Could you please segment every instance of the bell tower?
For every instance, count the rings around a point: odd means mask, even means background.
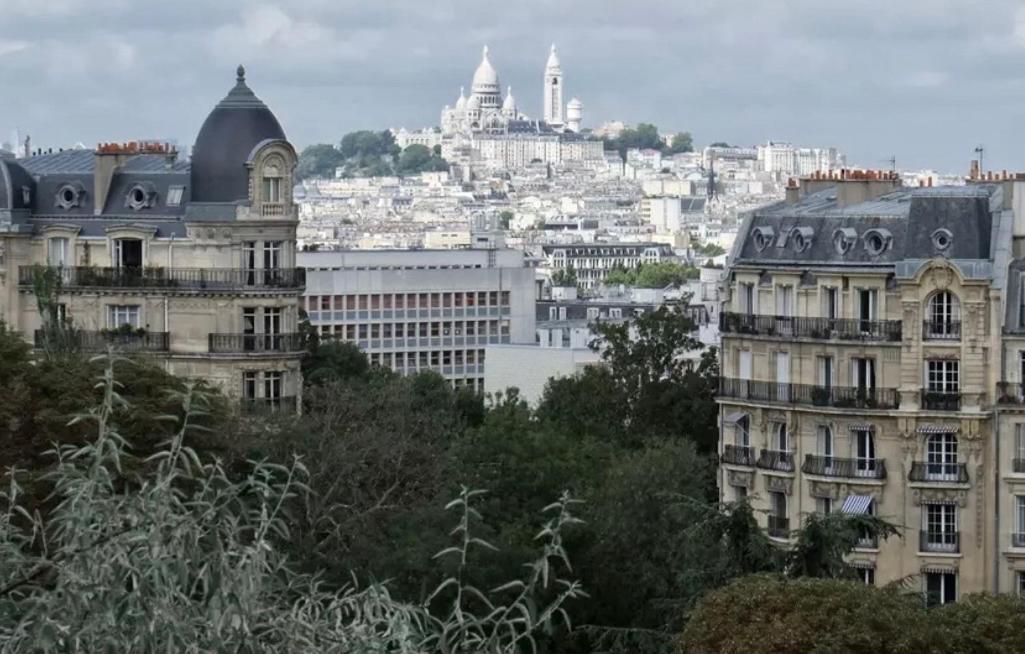
[[[544,121],[557,128],[561,128],[564,124],[563,101],[563,76],[555,45],[552,44],[544,75],[543,114]]]

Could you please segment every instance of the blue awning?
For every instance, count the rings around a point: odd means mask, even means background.
[[[841,513],[856,515],[865,515],[869,513],[873,500],[872,496],[868,495],[849,495],[845,500],[841,509]]]

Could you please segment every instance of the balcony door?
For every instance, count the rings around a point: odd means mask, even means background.
[[[821,458],[824,474],[831,474],[834,466],[834,438],[832,430],[828,425],[820,425],[817,429],[817,454]]]
[[[855,474],[858,476],[871,477],[875,476],[877,463],[873,431],[870,429],[858,429],[853,432],[855,452]]]
[[[789,402],[790,398],[790,358],[788,352],[777,352],[775,356],[776,366],[775,376],[777,388],[777,401]]]
[[[278,351],[281,349],[282,319],[282,308],[263,308],[263,323],[264,343],[266,351]]]
[[[243,351],[255,351],[257,345],[256,340],[257,329],[256,331],[257,319],[256,314],[258,310],[254,307],[247,307],[242,309],[242,339]]]
[[[926,473],[929,479],[945,481],[958,481],[958,444],[956,435],[952,433],[931,434],[927,441]]]
[[[867,333],[872,331],[872,321],[876,321],[877,309],[877,289],[858,289],[857,295],[858,299],[858,317],[860,321],[860,330]]]
[[[123,269],[140,269],[143,264],[143,243],[141,239],[123,238],[113,240],[113,258],[115,267]]]
[[[925,510],[923,530],[925,531],[925,546],[928,551],[957,551],[957,518],[955,505],[946,503],[923,504]]]
[[[257,284],[257,262],[256,258],[257,242],[253,241],[245,241],[242,246],[242,261],[241,261],[244,279],[244,283],[251,286]]]
[[[852,378],[852,386],[857,389],[859,397],[873,397],[875,393],[876,381],[875,361],[871,358],[852,358],[851,362]]]

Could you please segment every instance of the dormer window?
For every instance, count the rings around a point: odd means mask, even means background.
[[[281,202],[281,177],[263,177],[263,201],[266,202],[276,203]]]
[[[156,198],[156,194],[155,190],[149,182],[136,184],[131,187],[127,195],[125,203],[127,207],[135,211],[139,211],[146,208],[152,207]]]
[[[931,237],[934,248],[939,252],[944,252],[949,249],[952,242],[953,237],[951,232],[944,228],[939,228],[932,233]]]
[[[864,246],[867,252],[872,256],[877,256],[883,253],[890,245],[892,238],[888,230],[880,229],[873,229],[866,232],[863,236]]]
[[[848,253],[853,246],[857,238],[856,232],[850,228],[841,228],[834,231],[833,237],[834,247],[838,254],[844,255]]]
[[[63,184],[58,190],[56,197],[56,204],[60,209],[69,210],[81,206],[84,196],[84,188],[81,183],[77,182]],[[26,205],[30,197],[30,193],[28,187],[24,187],[22,192],[26,198]]]
[[[757,227],[753,233],[753,241],[757,251],[761,252],[773,242],[774,232],[772,228],[766,227]]]
[[[814,230],[809,227],[796,227],[791,230],[791,242],[795,251],[799,253],[803,252],[811,246]]]
[[[184,190],[184,186],[171,186],[168,190],[166,201],[166,205],[170,207],[175,206],[180,206],[182,199]]]

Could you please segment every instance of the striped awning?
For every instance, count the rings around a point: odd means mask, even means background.
[[[922,566],[919,570],[923,573],[935,573],[944,574],[957,572],[957,568],[952,565],[938,565],[934,564],[930,565],[928,564]]]
[[[849,425],[849,429],[852,431],[870,431],[874,429],[873,425],[866,423],[857,423]]]
[[[917,429],[917,433],[928,434],[955,433],[960,429],[957,425],[929,424],[924,425],[919,425]]]
[[[842,513],[854,515],[864,515],[868,514],[870,508],[873,500],[872,496],[868,495],[849,495],[845,500],[841,509]]]
[[[736,424],[741,420],[749,415],[747,412],[739,411],[735,411],[725,416],[725,422],[731,424]]]
[[[849,567],[850,566],[857,569],[875,569],[875,563],[871,561],[859,560],[852,560],[848,562]]]

